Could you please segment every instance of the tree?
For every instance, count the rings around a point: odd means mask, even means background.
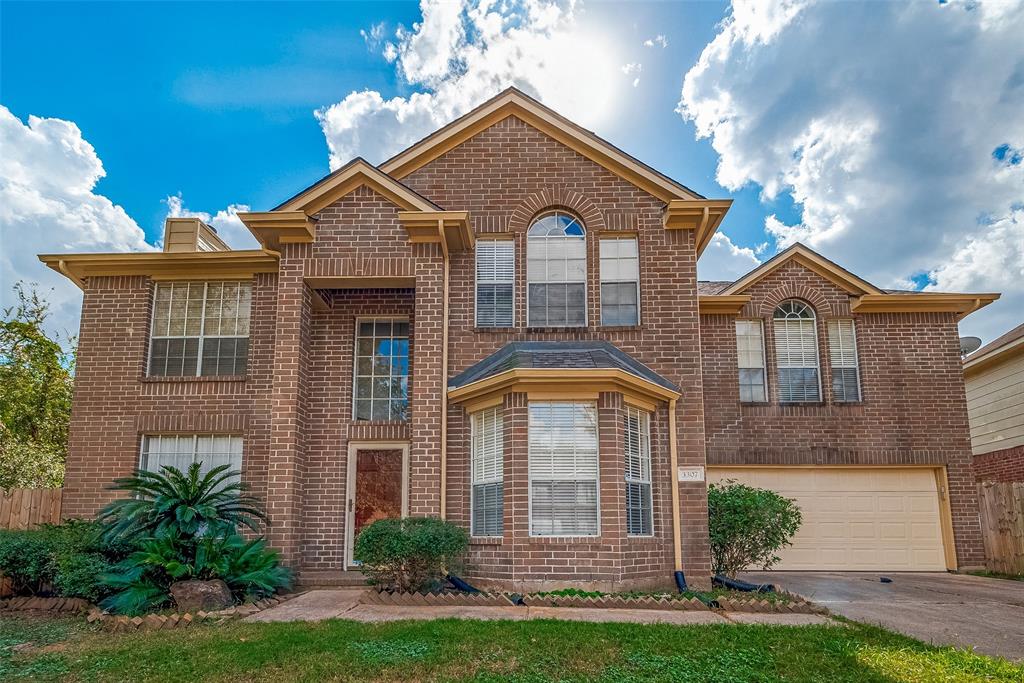
[[[76,339],[66,339],[67,350],[43,329],[49,314],[49,305],[34,287],[28,289],[20,282],[14,285],[18,304],[4,310],[0,328],[0,489],[58,487],[62,484],[72,397]]]
[[[712,570],[715,575],[722,574],[735,578],[737,572],[749,567],[766,570],[779,561],[778,551],[791,544],[791,539],[801,525],[802,517],[800,510],[793,501],[769,490],[750,487],[730,480],[708,486],[709,533],[712,559]]]

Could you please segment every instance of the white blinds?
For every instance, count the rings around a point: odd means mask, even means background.
[[[653,533],[651,482],[651,466],[649,424],[649,415],[631,406],[626,406],[624,424],[627,533],[631,535],[649,535]]]
[[[547,402],[531,402],[529,406],[529,465],[531,517],[531,536],[581,536],[598,535],[598,443],[596,406],[589,403]]]
[[[503,532],[503,421],[501,409],[496,406],[473,414],[471,418],[472,445],[471,462],[471,476],[472,482],[471,497],[472,535],[477,536],[500,536]]]
[[[855,402],[860,400],[860,392],[858,372],[858,363],[854,322],[852,319],[834,319],[828,321],[828,331],[830,358],[832,370],[832,387],[834,400],[838,402]]]
[[[242,436],[203,434],[201,435],[156,435],[144,437],[140,469],[159,473],[162,467],[171,466],[186,474],[190,465],[195,462],[201,463],[200,470],[203,475],[215,467],[229,464],[229,471],[240,471],[242,464]]]
[[[511,327],[514,323],[514,283],[515,267],[514,244],[513,240],[499,240],[490,239],[476,241],[476,268],[477,298],[476,325],[482,327]]]
[[[817,338],[815,320],[811,319],[774,319],[774,328],[776,356],[779,372],[779,401],[784,402],[820,402],[820,394]]]
[[[762,321],[758,320],[737,320],[735,324],[736,330],[740,396],[741,402],[766,402],[765,366]]]

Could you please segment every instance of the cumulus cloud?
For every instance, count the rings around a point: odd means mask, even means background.
[[[193,211],[187,208],[180,192],[176,195],[168,196],[164,201],[168,208],[167,217],[189,217],[198,218],[215,229],[219,237],[223,240],[233,249],[248,249],[259,248],[259,243],[238,216],[239,212],[250,212],[250,206],[242,204],[232,204],[214,214],[200,211]]]
[[[77,334],[81,294],[73,284],[38,261],[37,254],[67,251],[92,252],[142,251],[154,248],[145,241],[144,232],[122,208],[93,190],[105,173],[100,159],[75,123],[65,120],[31,116],[26,124],[0,104],[0,217],[0,271],[2,275],[0,306],[11,306],[13,297],[12,285],[19,280],[36,283],[51,303],[54,331]]]
[[[755,183],[767,200],[788,193],[801,213],[794,225],[769,215],[764,228],[779,248],[799,239],[883,287],[906,282],[913,274],[930,289],[1004,292],[1004,300],[966,319],[963,330],[989,339],[1018,323],[1024,304],[1024,167],[1017,152],[1024,146],[1024,6],[1019,2],[975,3],[836,3],[789,0],[782,2],[737,2],[684,80],[678,111],[696,127],[698,137],[708,137],[719,158],[717,181],[731,191]]]
[[[595,128],[614,114],[621,79],[609,77],[619,69],[616,40],[581,21],[580,12],[571,0],[523,0],[495,3],[484,0],[421,0],[422,20],[409,28],[400,27],[380,51],[388,62],[393,62],[400,79],[413,93],[386,99],[377,90],[360,90],[316,112],[329,147],[331,169],[336,169],[357,155],[375,163],[380,162],[512,84],[584,125]]]
[[[702,280],[735,280],[758,266],[760,261],[755,250],[747,247],[741,247],[733,243],[725,233],[719,232],[714,235],[702,254],[698,262],[698,277]]]
[[[656,45],[662,48],[668,48],[668,42],[666,36],[660,34],[652,38],[643,41],[642,45],[645,47],[653,47]]]

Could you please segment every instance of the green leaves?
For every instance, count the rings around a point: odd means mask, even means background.
[[[801,512],[794,502],[770,490],[754,488],[730,480],[719,484],[711,484],[708,491],[709,527],[713,573],[734,577],[738,571],[748,567],[767,569],[779,561],[777,552],[788,545],[802,522]]]
[[[436,518],[379,519],[362,530],[356,539],[354,553],[355,559],[363,563],[363,570],[374,584],[399,591],[414,591],[426,589],[439,580],[447,567],[465,552],[468,545],[468,537],[465,530],[458,526]]]

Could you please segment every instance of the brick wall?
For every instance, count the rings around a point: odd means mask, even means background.
[[[963,566],[980,565],[983,559],[967,421],[966,401],[960,362],[957,322],[953,314],[881,314],[851,315],[849,294],[802,266],[791,261],[744,292],[753,296],[739,317],[763,319],[770,399],[767,404],[740,404],[734,319],[729,316],[701,316],[708,465],[779,464],[945,465],[949,481],[951,506],[958,561]],[[801,298],[816,309],[823,401],[817,404],[779,405],[777,398],[777,376],[771,315],[778,302],[791,297]],[[831,317],[853,317],[855,321],[863,401],[853,404],[833,403],[825,322]]]
[[[973,461],[974,472],[977,481],[1024,482],[1024,446],[1019,446],[1012,448],[1004,449],[974,456]]]

